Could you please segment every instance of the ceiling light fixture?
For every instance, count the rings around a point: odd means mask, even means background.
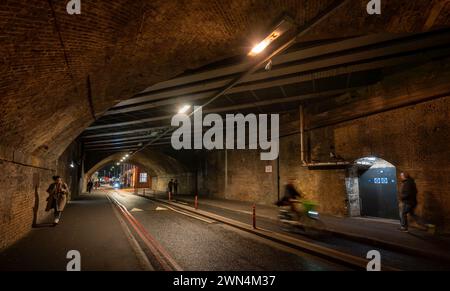
[[[191,107],[191,105],[185,105],[177,112],[180,114],[185,114]]]
[[[251,56],[255,56],[261,53],[262,52],[273,42],[280,36],[279,34],[274,32],[267,38],[262,41],[258,44],[253,47],[249,54]]]
[[[289,18],[288,20],[287,18],[282,20],[280,24],[276,27],[274,31],[269,34],[266,38],[254,46],[248,55],[252,57],[259,55],[261,53],[274,42],[293,27],[293,23]]]

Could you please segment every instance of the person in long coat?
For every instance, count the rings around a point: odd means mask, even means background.
[[[400,230],[403,232],[408,232],[408,215],[415,220],[418,225],[427,230],[434,227],[434,225],[427,223],[423,218],[418,216],[415,212],[418,204],[417,199],[417,187],[414,179],[406,172],[402,172],[400,175],[401,182],[400,191],[400,216],[401,226]]]
[[[62,211],[64,211],[67,201],[69,193],[69,189],[66,183],[63,182],[61,177],[57,176],[53,177],[54,182],[48,187],[47,192],[50,195],[47,199],[47,204],[46,211],[54,210],[54,223],[57,224],[59,223],[61,217]]]

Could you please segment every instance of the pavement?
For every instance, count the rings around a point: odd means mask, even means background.
[[[325,215],[321,215],[321,219],[324,223],[327,232],[331,233],[334,237],[382,248],[390,251],[419,256],[433,260],[444,260],[450,263],[450,238],[433,234],[419,229],[411,228],[408,234],[399,231],[399,222],[385,219],[363,218],[347,218]],[[213,213],[236,218],[249,224],[252,224],[252,211],[253,203],[220,199],[200,197],[198,203],[200,209]],[[256,205],[256,216],[257,225],[275,231],[281,231],[277,220],[279,208],[275,206]],[[192,206],[194,205],[194,196],[186,195],[173,196],[173,201]],[[167,195],[160,193],[157,197],[167,199]],[[146,196],[155,196],[149,191],[147,191]]]
[[[43,221],[24,238],[0,253],[0,271],[65,271],[69,261],[66,257],[69,251],[76,250],[80,252],[82,270],[93,271],[142,271],[137,257],[133,251],[127,238],[115,216],[111,204],[102,193],[85,195],[79,200],[70,202],[63,214],[59,226],[53,226],[50,221]]]

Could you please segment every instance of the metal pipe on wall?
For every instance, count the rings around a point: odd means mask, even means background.
[[[305,143],[304,136],[305,132],[304,115],[304,106],[302,105],[301,104],[299,108],[300,120],[300,145],[301,157],[301,161],[302,165],[306,166],[307,164],[307,162],[305,156]]]
[[[225,163],[224,169],[225,175],[225,179],[224,184],[225,182],[224,189],[224,197],[228,196],[227,195],[228,178],[228,164],[227,153],[227,149],[225,149],[225,158],[224,165]]]

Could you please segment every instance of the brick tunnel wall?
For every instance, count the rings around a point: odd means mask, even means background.
[[[40,168],[54,169],[57,159],[60,167],[69,159],[64,152],[72,141],[88,126],[107,109],[158,82],[166,80],[182,73],[230,57],[245,54],[255,38],[265,33],[282,14],[289,12],[299,25],[305,24],[332,2],[328,0],[313,1],[301,0],[247,0],[131,1],[127,0],[107,1],[84,1],[81,15],[68,15],[66,11],[67,1],[42,1],[9,0],[0,2],[0,59],[0,104],[1,160],[5,170],[0,179],[2,190],[0,196],[2,246],[23,235],[28,228],[34,190],[37,185],[40,194],[53,173]],[[420,31],[432,6],[430,1],[415,1],[403,0],[383,5],[383,16],[367,18],[364,0],[354,0],[348,2],[339,15],[328,18],[303,37],[304,41],[351,36],[383,31],[396,32]],[[449,19],[444,13],[436,21],[435,26],[448,25]],[[60,168],[64,177],[72,176]],[[239,160],[239,152],[230,158]],[[235,173],[230,181],[237,181]]]
[[[1,193],[0,198],[0,249],[4,248],[21,238],[29,232],[34,224],[39,224],[51,222],[51,213],[45,212],[46,202],[48,195],[46,192],[48,186],[52,181],[52,177],[56,174],[60,175],[69,186],[72,194],[78,193],[79,177],[79,167],[77,163],[80,159],[78,143],[73,143],[56,162],[48,162],[35,158],[31,158],[16,151],[9,150],[5,148],[0,148],[0,165],[3,174],[0,177],[0,189]],[[75,162],[75,168],[70,167],[71,161]]]
[[[224,150],[206,153],[198,174],[199,193],[202,195],[212,196],[223,199],[238,200],[257,202],[261,204],[269,204],[274,203],[277,199],[277,179],[274,174],[276,171],[276,161],[261,161],[259,151],[253,150],[228,150],[225,154]],[[272,166],[273,173],[266,173],[266,166]],[[227,161],[225,167],[225,159]]]
[[[329,153],[330,146],[334,145],[338,154],[350,162],[362,157],[375,156],[386,160],[396,166],[398,172],[407,170],[416,180],[419,193],[418,198],[419,204],[418,213],[424,216],[430,221],[442,226],[447,232],[450,228],[450,213],[446,205],[450,205],[449,175],[450,171],[450,152],[447,146],[450,141],[450,128],[448,124],[450,109],[450,96],[419,104],[405,107],[343,123],[338,125],[315,130],[311,134],[311,142],[314,146],[312,155],[316,159],[326,160]],[[347,196],[345,185],[346,170],[310,170],[301,166],[300,155],[294,154],[300,152],[300,138],[297,134],[281,140],[280,175],[282,185],[290,179],[295,178],[297,187],[308,197],[319,200],[323,212],[340,215],[346,215],[345,202]]]
[[[345,99],[342,108],[330,101],[322,101],[316,104],[311,104],[311,108],[332,108],[325,114],[316,114],[326,120],[343,114],[345,108],[357,113],[366,110],[381,110],[362,116],[357,116],[351,120],[323,126],[309,131],[310,157],[313,161],[330,161],[330,149],[334,148],[335,152],[344,159],[351,162],[363,157],[374,156],[384,159],[396,166],[398,171],[408,171],[416,180],[418,188],[419,214],[438,226],[438,231],[450,232],[450,124],[450,87],[448,83],[450,61],[446,60],[438,64],[431,64],[389,77],[381,83],[362,91],[356,100],[350,101]],[[278,194],[276,163],[272,162],[274,173],[265,173],[265,166],[271,163],[260,161],[258,151],[228,151],[227,162],[227,179],[225,173],[225,155],[223,151],[207,153],[199,175],[202,193],[225,199],[242,200],[271,205],[277,198]],[[291,180],[306,197],[319,202],[321,212],[340,216],[347,215],[346,204],[347,195],[345,184],[346,170],[311,170],[301,166],[300,153],[300,137],[298,131],[299,111],[284,116],[285,121],[281,126],[281,131],[290,131],[297,126],[297,133],[288,134],[280,139],[280,163],[279,174],[281,187]],[[315,116],[315,122],[321,122],[319,118]]]

